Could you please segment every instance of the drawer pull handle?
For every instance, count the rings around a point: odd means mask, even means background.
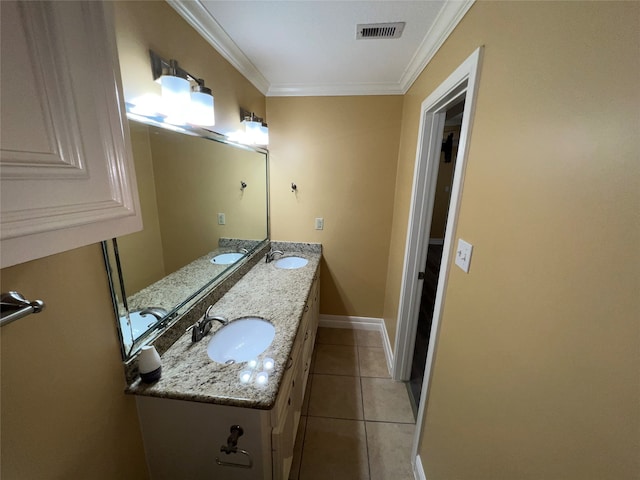
[[[234,453],[239,453],[246,456],[248,459],[248,464],[239,463],[222,461],[219,457],[216,457],[216,463],[221,466],[233,467],[240,468],[245,468],[249,469],[253,467],[253,462],[250,453],[245,450],[241,449],[237,449]]]
[[[293,358],[290,356],[287,362],[285,369],[286,370],[290,369],[293,363]]]
[[[220,445],[220,451],[228,455],[233,453],[234,454],[240,453],[248,458],[248,464],[244,463],[228,462],[222,461],[216,456],[216,463],[221,466],[227,466],[241,468],[252,468],[253,463],[251,455],[246,450],[240,449],[237,447],[238,439],[244,434],[243,428],[239,425],[232,425],[230,428],[230,434],[227,440],[227,445]]]
[[[307,303],[304,308],[304,311],[305,313],[309,311],[309,306]]]

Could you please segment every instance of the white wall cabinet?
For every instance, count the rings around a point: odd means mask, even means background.
[[[0,229],[1,267],[13,265],[139,230],[142,226],[121,84],[111,6],[102,2],[23,2],[1,1],[1,46]]]
[[[305,308],[305,312],[299,326],[289,360],[290,367],[285,371],[274,407],[270,410],[262,410],[143,396],[136,397],[148,465],[152,480],[187,478],[194,480],[217,478],[228,480],[287,480],[291,468],[296,435],[309,373],[319,314],[319,278],[313,283]],[[232,425],[241,425],[245,433],[239,438],[238,447],[251,453],[253,466],[249,468],[220,465],[215,460],[246,465],[247,457],[239,453],[226,455],[220,452],[220,446],[225,443]]]

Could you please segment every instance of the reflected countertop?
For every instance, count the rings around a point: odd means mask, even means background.
[[[321,244],[272,242],[273,249],[284,250],[284,256],[299,256],[309,260],[308,264],[301,268],[289,270],[275,267],[274,263],[259,262],[234,285],[215,305],[212,313],[226,317],[231,321],[242,317],[251,316],[261,317],[271,322],[275,328],[275,338],[269,347],[255,359],[255,363],[243,362],[227,365],[214,362],[208,357],[207,348],[210,338],[223,326],[217,322],[213,322],[211,331],[200,341],[193,344],[190,331],[184,334],[162,355],[162,378],[149,386],[137,380],[127,388],[127,392],[132,394],[262,409],[269,409],[274,405],[282,378],[311,288],[320,271]],[[265,385],[261,385],[254,381],[258,373],[264,370],[269,374]],[[273,369],[263,368],[263,362],[267,357],[274,360]],[[247,371],[252,372],[251,381],[243,382],[240,374]]]

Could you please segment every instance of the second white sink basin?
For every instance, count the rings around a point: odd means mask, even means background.
[[[308,264],[308,260],[301,257],[291,256],[289,257],[283,257],[279,259],[274,262],[275,267],[283,269],[295,269],[303,267]]]
[[[242,253],[225,253],[217,255],[211,259],[211,263],[215,264],[226,265],[234,263],[243,257],[245,255]]]
[[[275,336],[275,327],[267,320],[257,317],[246,317],[235,320],[224,326],[215,333],[209,342],[207,349],[208,356],[213,360],[219,363],[228,363],[232,361],[236,363],[252,360],[265,351],[271,344]]]

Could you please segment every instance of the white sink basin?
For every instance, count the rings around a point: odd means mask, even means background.
[[[217,255],[211,259],[211,263],[215,264],[226,265],[234,263],[243,257],[245,255],[242,253],[225,253]]]
[[[288,257],[283,257],[279,259],[274,262],[275,267],[283,269],[295,269],[303,267],[308,264],[308,260],[304,258],[293,256]]]
[[[151,326],[157,322],[157,318],[153,315],[147,314],[141,315],[138,311],[129,313],[129,317],[131,322],[131,331],[129,328],[126,315],[119,318],[122,333],[125,340],[128,345],[132,344],[135,340],[147,331]]]
[[[236,363],[252,360],[262,353],[269,347],[273,340],[275,335],[275,328],[271,323],[261,318],[255,317],[246,317],[235,320],[224,326],[215,333],[209,342],[207,349],[208,356],[213,360],[219,363],[226,363],[232,361]]]

